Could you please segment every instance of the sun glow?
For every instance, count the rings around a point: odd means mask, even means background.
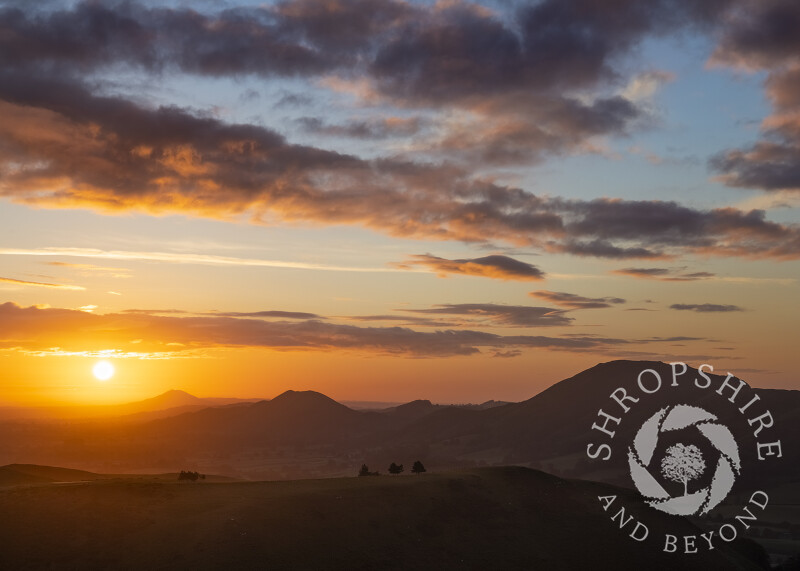
[[[99,361],[94,365],[93,369],[93,373],[96,379],[102,381],[106,381],[110,379],[114,374],[115,370],[113,365],[107,361]]]

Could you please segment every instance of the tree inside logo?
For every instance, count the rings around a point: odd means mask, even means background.
[[[692,445],[686,446],[680,443],[668,448],[666,457],[662,460],[661,467],[662,475],[671,480],[677,482],[682,482],[684,486],[684,496],[688,496],[688,481],[696,478],[704,472],[706,468],[705,461],[701,452],[696,446]]]

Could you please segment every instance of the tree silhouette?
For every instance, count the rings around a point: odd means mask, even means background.
[[[369,476],[370,474],[368,466],[366,464],[362,464],[362,466],[358,474],[359,477]]]
[[[396,463],[392,462],[388,470],[390,474],[399,474],[403,472],[404,468],[402,464],[398,465]]]
[[[424,466],[421,461],[418,460],[414,462],[414,463],[411,470],[412,473],[419,474],[426,472],[426,468]]]
[[[694,445],[684,445],[679,443],[667,449],[667,454],[663,459],[661,463],[662,474],[668,479],[677,483],[683,483],[684,487],[684,496],[688,494],[688,481],[695,479],[703,473],[706,467],[701,451]]]

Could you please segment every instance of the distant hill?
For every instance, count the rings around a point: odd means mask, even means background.
[[[217,398],[200,398],[181,390],[170,390],[155,397],[139,401],[115,405],[82,405],[34,407],[0,407],[0,421],[112,418],[129,421],[146,421],[200,410],[210,407],[257,401],[257,399]]]
[[[671,369],[666,363],[647,361],[613,361],[598,365],[556,384],[528,400],[483,410],[457,409],[437,409],[395,434],[387,444],[406,445],[449,443],[446,454],[450,463],[469,458],[482,458],[489,463],[507,463],[533,465],[579,477],[629,484],[625,454],[620,454],[599,473],[586,459],[586,444],[597,439],[597,432],[590,430],[600,408],[612,411],[617,405],[609,399],[610,393],[619,386],[635,387],[637,373],[648,368],[658,371],[666,384],[670,382]],[[719,396],[714,389],[700,390],[690,387],[691,381],[698,374],[691,367],[684,376],[686,380],[677,387],[665,387],[658,395],[659,407],[679,403],[699,405],[716,414],[743,438],[740,444],[745,464],[754,467],[749,472],[763,481],[764,475],[755,464],[755,445],[745,416],[735,413],[725,397]],[[757,389],[760,400],[753,410],[771,410],[775,420],[774,437],[791,444],[800,425],[800,391]],[[800,449],[787,445],[781,471],[767,475],[775,483],[800,481]],[[632,440],[634,432],[653,411],[647,407],[632,407],[617,431],[616,439],[623,442]],[[713,388],[719,386],[724,377],[711,374]]]
[[[57,467],[19,464],[14,464],[0,467],[0,487],[42,483],[66,482],[89,481],[102,477],[91,472]]]
[[[704,570],[708,569],[747,570],[764,569],[758,564],[759,548],[746,539],[688,556],[663,553],[660,539],[666,530],[682,535],[700,533],[689,521],[657,512],[647,514],[652,539],[641,543],[629,539],[598,505],[598,495],[627,493],[605,485],[565,480],[526,468],[492,468],[459,472],[411,476],[223,484],[100,481],[66,487],[46,486],[0,490],[0,512],[9,524],[0,526],[0,569],[30,569],[306,569],[350,570],[391,569],[545,569],[549,571],[586,569]],[[634,509],[634,518],[643,515]]]
[[[177,480],[178,473],[148,474],[115,474],[97,473],[81,470],[43,465],[27,464],[11,464],[4,466],[0,466],[0,488],[48,484],[83,483],[114,479],[128,481],[137,480],[173,482]],[[236,481],[235,478],[204,473],[206,482],[227,482]]]
[[[480,405],[437,405],[423,399],[381,410],[354,410],[315,391],[288,391],[271,400],[207,406],[207,401],[177,390],[152,399],[122,406],[133,422],[110,424],[101,419],[93,423],[73,423],[51,427],[28,425],[15,428],[15,438],[0,440],[0,461],[51,464],[83,465],[91,469],[109,466],[177,470],[199,464],[209,471],[256,478],[326,477],[353,473],[364,462],[384,469],[390,462],[423,457],[437,467],[461,467],[515,464],[541,468],[558,474],[630,485],[623,453],[597,472],[598,464],[587,462],[585,448],[595,435],[591,429],[599,408],[610,406],[609,394],[623,383],[633,386],[638,372],[648,367],[660,371],[665,380],[671,371],[667,364],[648,361],[616,361],[600,364],[556,384],[524,402],[503,404],[491,402]],[[789,443],[800,423],[800,391],[758,390],[762,405],[773,412],[777,429]],[[737,434],[752,434],[743,416],[730,417],[730,407],[718,406],[723,399],[713,391],[689,390],[686,383],[658,394],[663,407],[672,402],[695,403],[719,414],[720,418],[737,428]],[[800,481],[800,449],[787,445],[781,471],[767,474],[773,485]],[[641,406],[629,412],[617,438],[629,441],[649,409]],[[755,447],[751,439],[743,439],[744,463],[752,465]],[[712,376],[714,384],[722,381],[720,376]]]

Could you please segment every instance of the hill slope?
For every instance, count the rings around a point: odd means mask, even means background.
[[[661,552],[664,528],[677,533],[698,533],[688,521],[659,513],[649,519],[653,541],[632,542],[599,507],[597,494],[624,493],[600,484],[564,480],[533,470],[521,468],[496,468],[417,476],[220,484],[145,483],[102,481],[66,487],[44,486],[0,491],[0,512],[12,525],[0,526],[0,568],[45,568],[220,569],[262,568],[267,569],[599,569],[756,569],[760,568],[729,544],[690,556],[673,556]]]

